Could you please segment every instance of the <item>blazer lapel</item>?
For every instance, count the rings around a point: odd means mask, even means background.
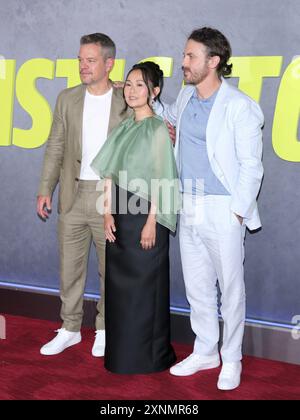
[[[217,141],[220,135],[220,131],[222,126],[222,122],[224,122],[224,115],[226,111],[227,103],[227,94],[228,86],[227,81],[223,80],[221,85],[210,114],[207,126],[206,134],[207,150],[210,163],[213,157]]]
[[[77,159],[81,160],[82,156],[82,135],[83,121],[84,99],[85,101],[86,86],[82,85],[80,85],[76,96],[73,103],[73,112],[74,124],[76,129],[76,133],[78,133],[76,141],[76,151]]]
[[[176,139],[174,152],[175,154],[176,160],[179,166],[180,166],[179,153],[180,155],[180,131],[181,119],[184,111],[187,105],[195,90],[195,86],[187,86],[183,92],[184,92],[181,101],[178,112],[178,120],[176,124],[177,128],[176,133]]]
[[[111,105],[109,122],[108,131],[108,136],[114,127],[115,127],[121,122],[122,118],[121,114],[125,106],[125,103],[123,97],[123,91],[122,89],[113,87],[113,91]]]

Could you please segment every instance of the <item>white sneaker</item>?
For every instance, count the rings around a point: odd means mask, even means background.
[[[105,352],[105,330],[97,330],[95,335],[95,339],[94,344],[92,350],[92,355],[95,357],[103,357]]]
[[[181,362],[173,366],[170,370],[170,374],[177,376],[188,376],[202,370],[217,368],[220,364],[220,360],[219,355],[211,356],[201,356],[197,354],[193,353]]]
[[[241,380],[242,367],[242,363],[240,362],[236,362],[232,363],[224,363],[220,374],[217,386],[219,390],[228,391],[236,389],[240,384]]]
[[[69,347],[77,344],[81,342],[81,333],[79,332],[72,332],[68,331],[64,328],[62,328],[54,331],[58,333],[56,337],[40,349],[40,353],[43,355],[55,355],[60,353]]]

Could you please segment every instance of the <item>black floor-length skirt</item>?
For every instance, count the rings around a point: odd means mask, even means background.
[[[170,342],[169,259],[169,230],[157,223],[156,228],[156,246],[150,250],[143,250],[140,243],[141,232],[147,220],[148,214],[120,214],[120,204],[122,196],[122,212],[124,213],[124,201],[126,205],[131,198],[138,199],[137,197],[117,187],[115,220],[116,228],[116,241],[112,243],[107,242],[106,254],[105,305],[106,338],[105,367],[111,372],[123,374],[143,374],[162,371],[170,367],[175,361],[176,357]],[[137,202],[144,205],[140,206],[149,210],[149,203],[141,199]]]

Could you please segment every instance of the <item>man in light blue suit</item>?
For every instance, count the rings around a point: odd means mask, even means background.
[[[191,308],[191,324],[196,336],[193,353],[186,359],[171,368],[171,374],[179,376],[190,375],[202,370],[218,367],[221,363],[218,350],[219,332],[217,301],[217,279],[221,290],[221,311],[224,322],[223,345],[221,351],[223,365],[217,386],[221,390],[231,390],[239,387],[242,369],[242,347],[245,319],[245,291],[243,266],[244,260],[244,242],[246,226],[251,230],[256,230],[261,226],[256,201],[263,175],[262,159],[262,129],[264,117],[258,104],[238,89],[229,85],[223,78],[231,73],[231,67],[228,63],[231,53],[230,44],[223,34],[212,28],[202,28],[192,32],[184,49],[183,69],[186,85],[179,94],[176,103],[166,107],[163,115],[177,130],[176,134],[175,153],[181,180],[184,206],[180,223],[180,246],[186,291]]]

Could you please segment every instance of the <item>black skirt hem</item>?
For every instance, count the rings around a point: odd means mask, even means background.
[[[104,365],[105,369],[114,374],[127,375],[137,375],[152,374],[159,373],[171,368],[173,366],[177,359],[175,356],[172,361],[171,361],[163,367],[150,369],[139,369],[129,370],[131,371],[124,369],[117,370],[119,369],[113,369],[109,368],[105,363]]]

